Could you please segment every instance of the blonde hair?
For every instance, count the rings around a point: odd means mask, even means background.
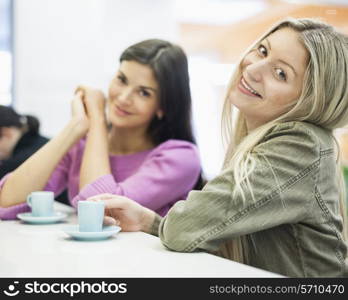
[[[232,120],[232,107],[228,97],[230,91],[240,79],[241,73],[241,59],[236,71],[232,77],[228,87],[223,110],[222,121],[224,136],[229,141],[224,163],[224,167],[232,168],[235,181],[234,195],[240,194],[245,201],[244,187],[249,190],[253,198],[252,190],[248,178],[253,171],[256,164],[255,158],[251,154],[253,149],[275,125],[288,121],[306,121],[331,130],[345,126],[348,122],[348,38],[335,30],[332,26],[314,19],[287,19],[274,26],[268,31],[247,50],[245,55],[253,49],[265,38],[276,31],[283,28],[291,28],[299,34],[299,40],[307,50],[309,55],[308,65],[305,73],[302,91],[298,99],[290,105],[289,111],[248,133],[245,118],[241,112],[237,112],[236,120]],[[238,237],[224,245],[221,254],[239,262],[248,262],[245,237]],[[343,233],[344,239],[347,240],[347,231],[344,182],[339,159],[337,159],[337,176],[339,180],[341,214],[344,226]]]

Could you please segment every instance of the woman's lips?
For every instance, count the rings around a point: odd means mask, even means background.
[[[122,109],[118,106],[116,106],[115,109],[116,114],[120,116],[128,116],[132,114]]]
[[[253,93],[249,90],[243,85],[242,80],[244,79],[242,76],[239,82],[237,88],[238,86],[238,88],[242,93],[247,95],[250,96],[258,98],[262,98],[258,93],[257,95]]]

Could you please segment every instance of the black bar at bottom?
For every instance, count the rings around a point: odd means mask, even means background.
[[[309,278],[305,279],[285,278],[0,278],[0,299],[44,299],[89,299],[95,297],[99,299],[107,298],[120,299],[159,299],[175,299],[179,300],[190,299],[223,299],[227,298],[234,299],[248,299],[255,296],[257,297],[264,296],[268,299],[278,299],[282,296],[289,295],[296,298],[311,299],[347,298],[348,284],[348,278]]]

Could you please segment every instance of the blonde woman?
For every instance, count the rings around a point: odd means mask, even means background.
[[[336,143],[333,134],[334,129],[348,124],[348,38],[326,24],[311,19],[285,20],[276,25],[255,43],[242,58],[229,86],[225,103],[224,120],[227,130],[231,128],[231,106],[237,107],[239,113],[231,138],[222,173],[206,185],[202,191],[192,191],[187,200],[177,202],[163,218],[125,197],[102,195],[93,199],[105,199],[107,216],[105,222],[116,222],[126,231],[145,231],[159,236],[163,244],[171,250],[185,252],[206,251],[257,267],[292,277],[348,276],[346,232],[345,199]]]

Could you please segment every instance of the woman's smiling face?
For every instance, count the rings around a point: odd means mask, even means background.
[[[121,62],[120,67],[116,75],[109,85],[109,118],[112,125],[122,128],[147,128],[152,120],[156,116],[162,116],[162,112],[159,106],[159,87],[152,70],[149,66],[141,64],[135,61],[125,61],[127,60]]]
[[[241,75],[236,84],[231,90],[229,96],[231,103],[237,107],[245,116],[249,130],[251,130],[276,118],[289,110],[289,105],[295,101],[300,96],[305,73],[308,61],[308,53],[300,41],[297,32],[289,28],[283,28],[273,33],[260,42],[258,45],[245,56],[241,63]]]

